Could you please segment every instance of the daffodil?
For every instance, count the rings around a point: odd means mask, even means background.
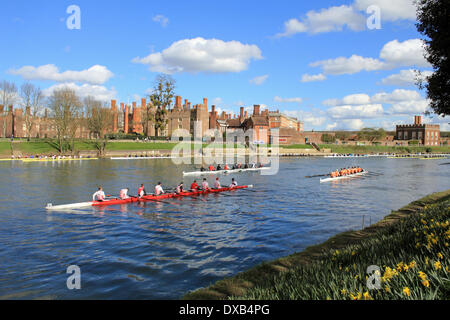
[[[404,287],[403,290],[403,294],[407,295],[405,296],[410,296],[410,289],[408,287]]]

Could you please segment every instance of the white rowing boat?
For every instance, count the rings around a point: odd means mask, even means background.
[[[239,169],[226,170],[212,171],[203,171],[187,172],[183,172],[183,176],[201,175],[220,174],[225,174],[238,173],[250,171],[258,171],[267,170],[271,168],[269,167],[263,167],[259,168],[255,168]]]
[[[342,176],[331,178],[326,178],[320,179],[320,183],[324,182],[335,181],[348,178],[352,178],[353,177],[365,175],[369,171],[364,171],[359,173],[348,175]]]
[[[149,156],[139,157],[141,156],[136,157],[132,156],[133,157],[112,157],[109,159],[114,160],[135,160],[152,159],[169,159],[174,158],[176,157],[170,156]]]

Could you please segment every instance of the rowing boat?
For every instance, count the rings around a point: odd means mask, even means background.
[[[238,169],[209,171],[203,171],[187,172],[183,172],[184,177],[185,176],[194,175],[202,175],[219,174],[223,174],[238,173],[250,171],[258,171],[267,170],[271,168],[269,167],[263,167],[259,168]]]
[[[113,199],[109,199],[104,201],[94,201],[53,206],[50,202],[45,209],[52,211],[71,210],[69,209],[92,207],[99,207],[113,205],[118,205],[132,203],[137,202],[156,201],[164,199],[185,197],[189,197],[206,194],[223,192],[230,191],[238,189],[242,189],[253,188],[253,185],[243,185],[245,186],[227,187],[216,189],[211,189],[203,191],[202,190],[196,191],[188,191],[181,193],[166,193],[159,195],[147,195],[140,198],[136,197],[132,197],[125,199],[121,199],[117,198]]]
[[[368,173],[368,171],[364,171],[355,174],[347,175],[331,178],[326,178],[320,179],[320,183],[324,182],[335,181],[348,178],[364,175],[364,174]]]
[[[98,160],[98,158],[26,158],[24,159],[19,159],[23,162],[51,162],[68,161],[72,161],[91,160]]]
[[[176,157],[170,156],[146,156],[140,157],[140,156],[138,157],[112,157],[109,159],[114,160],[136,160],[153,159],[171,159]]]

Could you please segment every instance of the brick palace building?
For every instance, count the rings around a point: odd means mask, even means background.
[[[416,140],[422,145],[429,146],[439,146],[441,141],[440,140],[440,124],[422,124],[422,116],[414,116],[414,124],[402,125],[396,125],[396,140],[401,140],[405,141]]]

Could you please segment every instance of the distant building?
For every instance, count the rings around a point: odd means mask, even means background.
[[[396,125],[396,140],[402,140],[406,141],[417,140],[419,144],[427,146],[439,146],[441,141],[440,140],[440,124],[422,124],[422,120],[421,116],[414,116],[414,124],[404,125]]]
[[[208,113],[208,101],[205,97],[202,104],[196,104],[191,109],[191,104],[186,98],[183,105],[181,96],[176,96],[173,107],[169,106],[165,107],[167,124],[163,132],[158,132],[159,136],[171,137],[176,130],[183,129],[193,136],[195,132],[199,138],[203,137],[207,130],[216,129],[223,133],[227,131],[252,129],[254,133],[254,138],[252,142],[261,144],[274,143],[272,130],[279,129],[279,143],[286,144],[294,142],[298,143],[299,134],[303,131],[303,123],[294,118],[285,115],[278,111],[261,110],[259,105],[253,105],[253,113],[249,116],[242,106],[239,116],[222,112],[219,116],[214,105]],[[111,100],[112,122],[109,129],[110,133],[141,134],[148,134],[148,136],[156,136],[155,126],[153,121],[156,109],[142,97],[140,107],[133,101],[131,105],[120,103],[120,109],[116,100]],[[44,116],[32,116],[28,107],[23,115],[23,109],[14,109],[10,105],[6,111],[4,106],[0,105],[0,137],[27,137],[25,123],[26,117],[32,117],[32,122],[31,137],[50,138],[55,138],[57,134],[53,120],[48,114],[47,109]],[[80,127],[77,131],[76,138],[89,138],[90,134],[86,124],[87,120],[83,117],[80,122]],[[146,124],[147,110],[150,114],[150,119]],[[201,128],[195,128],[195,123],[201,123]]]

